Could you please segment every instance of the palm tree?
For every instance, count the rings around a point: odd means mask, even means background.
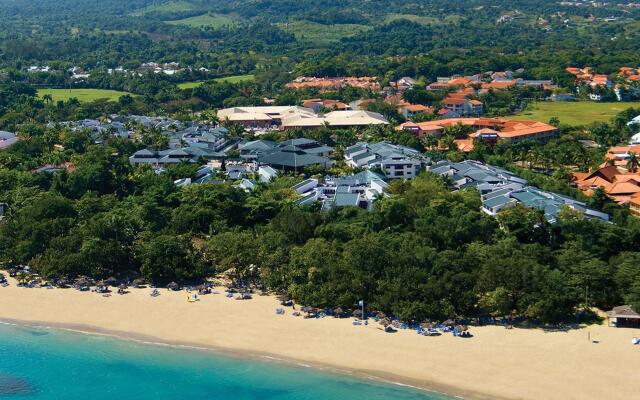
[[[440,141],[440,145],[448,150],[452,150],[454,147],[455,142],[454,141],[454,137],[449,135],[444,135],[446,136],[441,137]]]
[[[437,143],[437,139],[434,134],[429,134],[425,136],[424,141],[427,149],[432,149]]]
[[[637,171],[640,166],[640,159],[636,153],[634,152],[630,152],[628,157],[626,166],[629,171],[633,173]]]
[[[43,94],[42,100],[48,105],[52,104],[53,100],[52,95],[50,94],[45,94],[44,96]]]

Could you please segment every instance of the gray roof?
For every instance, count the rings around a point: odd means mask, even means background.
[[[450,176],[457,190],[475,186],[482,194],[483,205],[488,211],[505,204],[517,202],[528,208],[535,208],[543,211],[548,222],[555,223],[557,214],[562,210],[564,205],[584,214],[588,218],[596,218],[608,221],[609,217],[607,214],[588,209],[584,203],[572,198],[541,190],[531,186],[527,186],[527,181],[502,168],[496,167],[471,160],[456,163],[442,161],[437,163],[429,170],[433,173]]]
[[[278,144],[276,142],[265,140],[256,140],[248,142],[239,144],[238,147],[239,149],[244,151],[259,150],[267,150],[275,148]]]
[[[330,160],[324,157],[304,153],[303,151],[276,151],[261,155],[257,158],[259,162],[265,164],[269,164],[273,166],[293,167],[303,167],[311,165],[325,164],[329,162]]]
[[[359,194],[355,193],[336,193],[333,203],[336,207],[353,206],[358,206]]]
[[[326,177],[326,181],[333,181],[336,186],[354,186],[368,184],[374,181],[380,181],[384,183],[385,179],[380,175],[368,170],[366,170],[359,173],[353,175],[342,177]]]

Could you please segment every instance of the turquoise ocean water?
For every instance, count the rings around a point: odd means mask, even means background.
[[[405,387],[274,362],[239,358],[210,352],[192,351],[173,347],[149,345],[107,337],[81,334],[53,329],[43,329],[0,324],[0,399],[88,399],[95,400],[132,399],[141,400],[150,399],[281,400],[386,399],[409,400],[444,400],[450,398]]]

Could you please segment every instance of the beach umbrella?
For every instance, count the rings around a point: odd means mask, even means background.
[[[123,283],[118,286],[119,289],[123,289],[123,290],[128,288],[129,287],[125,284]]]
[[[177,291],[181,288],[180,287],[176,282],[172,282],[167,285],[167,289],[174,290],[172,291]]]
[[[391,325],[391,321],[388,317],[384,317],[386,318],[383,318],[379,321],[382,326],[386,327],[390,325]]]
[[[82,276],[79,276],[74,282],[75,285],[82,286],[89,286],[89,281],[86,277]]]
[[[283,302],[286,302],[291,301],[291,296],[288,294],[280,294],[282,295],[278,295],[278,299]]]
[[[443,325],[448,326],[454,325],[455,323],[456,322],[450,319],[448,319],[443,322]]]
[[[64,288],[68,286],[68,282],[65,278],[61,278],[56,281],[55,280],[55,285],[60,288]]]
[[[114,277],[108,277],[104,282],[106,285],[111,286],[116,286],[118,282],[118,280]]]
[[[427,322],[426,323],[422,323],[420,326],[423,330],[427,330],[432,328],[432,324]]]
[[[456,331],[461,332],[467,331],[468,329],[469,328],[465,325],[456,325],[455,327]]]
[[[335,317],[340,318],[343,316],[344,312],[345,311],[341,308],[339,307],[335,309],[334,310],[333,312]]]
[[[362,310],[358,309],[353,311],[352,316],[358,318],[362,317]]]

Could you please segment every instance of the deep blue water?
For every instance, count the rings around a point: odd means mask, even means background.
[[[381,399],[408,400],[444,400],[446,397],[404,387],[273,362],[238,358],[219,354],[143,344],[106,337],[80,334],[58,330],[49,330],[0,324],[0,400],[6,398],[47,400],[52,399],[132,399],[141,400],[148,399],[283,400]]]

